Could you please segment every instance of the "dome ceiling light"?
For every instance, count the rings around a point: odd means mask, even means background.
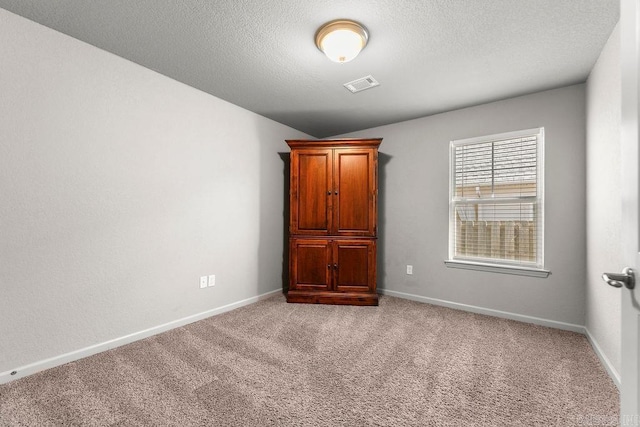
[[[355,21],[339,19],[327,23],[318,29],[315,36],[315,41],[316,45],[330,60],[340,63],[348,62],[354,59],[366,45],[368,40],[368,33],[365,27]]]

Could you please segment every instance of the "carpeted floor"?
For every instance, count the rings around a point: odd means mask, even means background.
[[[0,386],[0,426],[92,425],[223,426],[564,426],[617,423],[619,394],[583,335],[383,296],[378,307],[363,307],[287,304],[281,294],[264,301]]]

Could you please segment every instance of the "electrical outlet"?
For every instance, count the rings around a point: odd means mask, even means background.
[[[208,283],[207,278],[207,276],[201,276],[200,279],[200,288],[206,288]]]
[[[211,287],[215,286],[215,275],[209,275],[208,278],[208,286]]]
[[[413,266],[411,265],[407,265],[406,268],[406,274],[408,275],[412,275],[413,273]]]

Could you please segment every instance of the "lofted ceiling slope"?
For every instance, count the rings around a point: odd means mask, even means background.
[[[225,100],[319,138],[360,130],[585,81],[619,18],[618,0],[319,0],[312,2],[288,0],[0,0],[0,7],[110,52]],[[354,61],[344,64],[331,63],[314,45],[314,32],[325,22],[339,18],[349,18],[362,22],[370,32],[369,44]],[[381,85],[353,95],[342,84],[371,74]]]

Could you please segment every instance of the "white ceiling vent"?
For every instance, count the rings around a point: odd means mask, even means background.
[[[353,93],[355,93],[374,87],[379,86],[379,82],[374,79],[371,75],[366,76],[344,84],[347,89]]]

